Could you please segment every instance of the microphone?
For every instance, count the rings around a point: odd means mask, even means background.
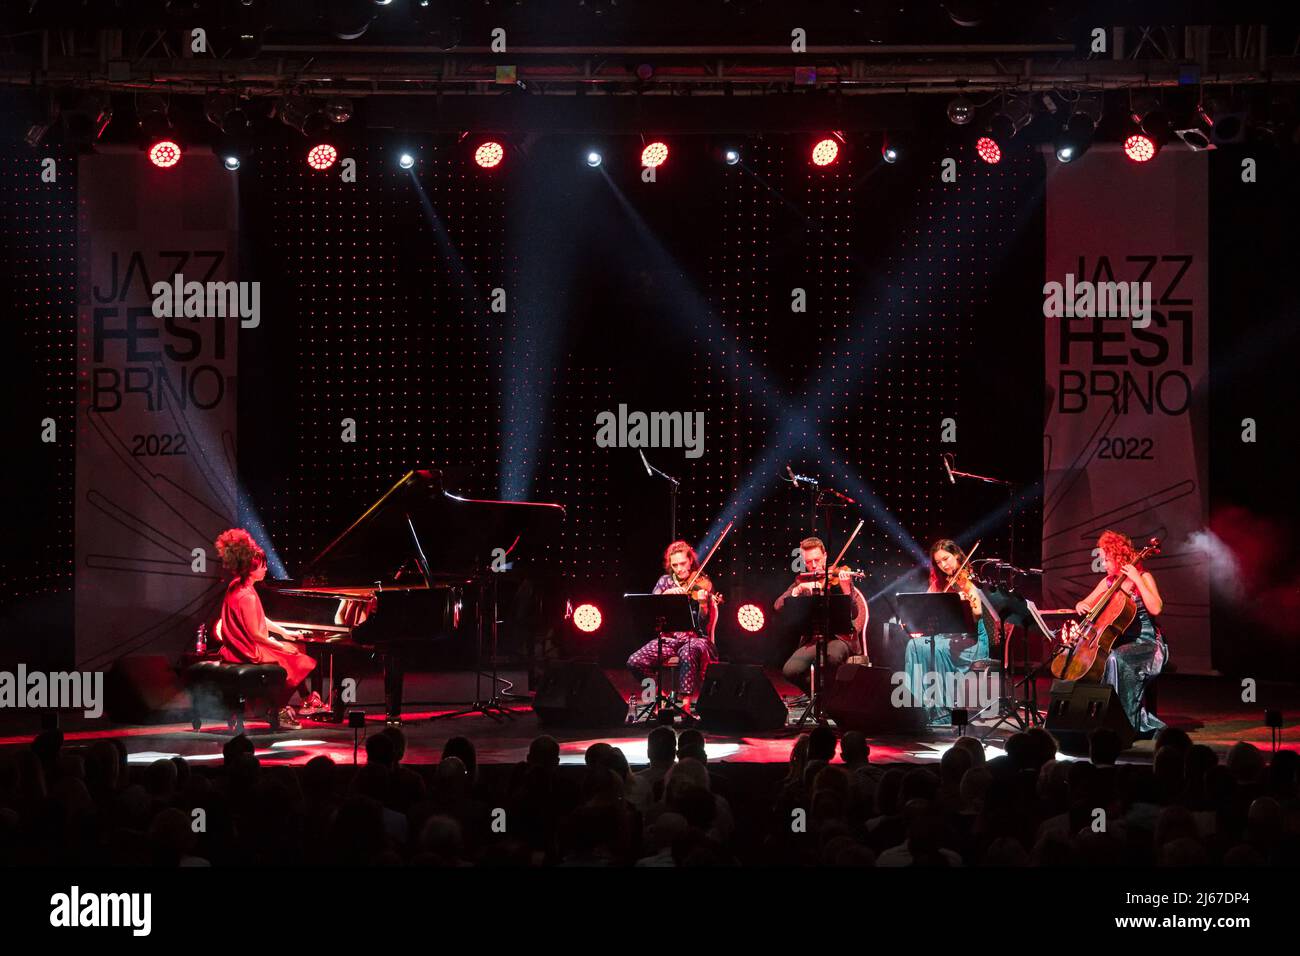
[[[653,477],[653,472],[643,452],[638,449],[638,452],[642,460],[646,470],[647,474]]]
[[[949,461],[950,453],[944,453],[941,457],[949,482],[955,485],[955,478]]]

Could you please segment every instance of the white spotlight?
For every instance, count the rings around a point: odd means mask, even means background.
[[[415,162],[414,156],[408,153],[402,153],[399,158],[399,166],[403,169],[410,169],[414,166]]]
[[[603,159],[602,154],[594,150],[587,153],[586,160],[587,165],[593,168],[598,167],[602,164]]]

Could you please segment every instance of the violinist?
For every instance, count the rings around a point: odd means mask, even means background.
[[[1114,688],[1135,731],[1149,737],[1164,727],[1164,723],[1146,710],[1143,700],[1146,687],[1161,671],[1168,658],[1168,649],[1156,620],[1164,607],[1154,576],[1143,567],[1133,563],[1137,554],[1130,537],[1107,529],[1098,540],[1098,547],[1104,560],[1106,574],[1089,595],[1076,605],[1076,612],[1087,614],[1106,590],[1122,577],[1122,589],[1135,602],[1136,614],[1128,628],[1112,646],[1101,681]]]
[[[905,650],[904,679],[912,701],[927,701],[927,674],[931,672],[932,658],[934,675],[932,687],[940,688],[943,696],[939,706],[927,706],[929,723],[947,726],[951,724],[951,708],[957,702],[949,698],[949,689],[954,689],[970,670],[975,661],[989,658],[991,639],[999,624],[996,614],[970,573],[966,552],[951,539],[940,539],[930,547],[929,592],[956,591],[970,606],[977,626],[973,641],[966,635],[921,635],[910,639]]]
[[[866,599],[853,584],[853,574],[846,568],[831,569],[830,586],[853,597],[852,633],[837,635],[826,644],[827,660],[832,670],[853,655],[865,655],[865,632],[869,616]],[[783,676],[806,694],[810,691],[809,672],[816,661],[817,649],[815,636],[805,635],[801,644],[784,664]],[[825,577],[827,553],[824,543],[817,537],[807,537],[799,544],[805,569],[804,577],[812,578]],[[797,579],[774,603],[775,611],[780,612],[787,598],[813,595],[821,592],[822,581]]]
[[[660,646],[665,659],[675,656],[680,660],[677,685],[679,705],[688,713],[709,662],[716,659],[713,637],[717,622],[717,596],[709,579],[704,574],[696,575],[701,566],[696,551],[684,541],[674,541],[667,547],[663,559],[664,572],[651,592],[655,594],[684,594],[687,583],[691,584],[691,596],[698,601],[698,630],[694,632],[679,632],[663,635],[662,640],[652,639],[629,657],[626,665],[639,677],[654,673],[659,663]]]

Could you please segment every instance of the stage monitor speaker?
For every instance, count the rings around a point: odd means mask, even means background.
[[[541,724],[597,728],[608,727],[624,723],[628,712],[628,704],[599,665],[593,662],[557,661],[549,664],[541,677],[532,705]]]
[[[113,663],[105,678],[104,693],[104,705],[107,716],[116,723],[141,724],[188,719],[189,697],[182,686],[172,662],[163,655],[124,656]]]
[[[857,664],[844,664],[838,668],[825,690],[827,696],[825,710],[841,730],[853,730],[868,734],[906,733],[922,729],[926,722],[926,710],[921,706],[894,707],[891,700],[894,689],[892,679],[894,672],[890,668]]]
[[[778,730],[785,727],[788,711],[778,692],[760,666],[715,662],[708,666],[696,703],[696,713],[705,728],[744,731]]]
[[[1128,749],[1137,737],[1113,688],[1108,685],[1059,680],[1053,680],[1045,727],[1058,741],[1063,751],[1073,754],[1086,754],[1088,750],[1088,735],[1096,729],[1109,729],[1118,734],[1123,749]]]

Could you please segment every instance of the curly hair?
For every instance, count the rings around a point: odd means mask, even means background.
[[[216,549],[225,570],[230,574],[243,580],[258,566],[265,563],[265,553],[246,530],[239,528],[234,528],[221,533],[216,540]]]
[[[1132,562],[1137,552],[1130,537],[1120,532],[1106,529],[1100,536],[1098,540],[1098,547],[1104,556],[1111,559],[1117,568]],[[1145,570],[1139,566],[1138,571]]]
[[[672,556],[677,553],[684,553],[688,556],[689,566],[688,570],[693,572],[699,569],[699,563],[698,556],[694,548],[684,541],[680,540],[671,543],[664,552],[663,565],[665,572],[672,573],[671,562]]]

